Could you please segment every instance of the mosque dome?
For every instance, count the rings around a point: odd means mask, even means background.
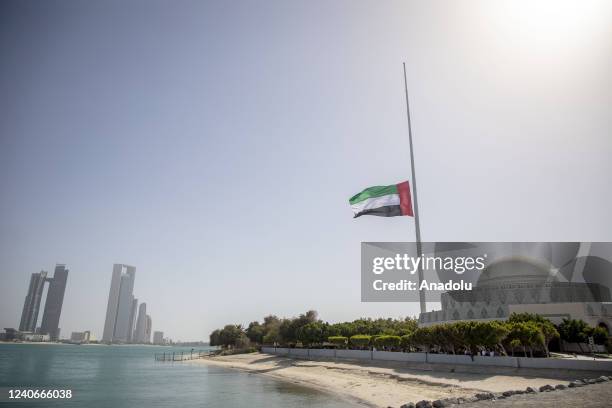
[[[558,279],[551,269],[549,265],[537,261],[532,258],[520,257],[512,257],[497,261],[488,265],[483,271],[478,279],[476,287],[500,287],[509,284],[542,284],[546,282],[558,281]]]

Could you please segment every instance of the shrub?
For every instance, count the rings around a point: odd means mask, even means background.
[[[351,336],[349,340],[351,345],[355,347],[364,348],[370,346],[371,336],[367,335],[353,335],[355,336]]]
[[[382,335],[377,337],[374,341],[375,346],[378,348],[397,348],[399,347],[401,342],[401,338],[400,336],[392,335]]]
[[[348,338],[343,336],[330,336],[328,339],[329,342],[333,344],[337,347],[345,347],[348,341]]]

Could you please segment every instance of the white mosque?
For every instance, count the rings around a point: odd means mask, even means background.
[[[557,244],[553,243],[545,247],[540,246],[534,251],[533,243],[529,243],[530,248],[527,252],[523,250],[513,251],[513,256],[503,256],[492,262],[481,273],[471,291],[451,291],[441,294],[441,309],[420,314],[419,323],[424,326],[462,320],[505,320],[513,313],[536,313],[549,319],[557,325],[565,318],[581,319],[593,326],[605,327],[609,333],[612,326],[612,305],[609,284],[612,280],[612,263],[607,259],[612,243],[603,243],[591,244],[585,249],[583,244],[575,243],[575,251],[570,249],[571,259],[567,256],[569,246],[564,243]],[[566,257],[549,256],[560,249]],[[564,265],[560,268],[555,267],[560,263]],[[564,245],[561,249],[555,245]]]

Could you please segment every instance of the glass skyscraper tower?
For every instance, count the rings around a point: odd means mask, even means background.
[[[48,334],[51,340],[59,340],[59,323],[67,281],[69,271],[64,264],[56,264],[53,278],[49,278],[46,271],[32,274],[28,291],[23,307],[19,330],[25,332],[35,332],[45,283],[48,282],[49,286],[47,293],[41,326],[38,332],[42,334]]]
[[[114,264],[111,283],[104,327],[102,341],[109,343],[113,342],[122,343],[126,343],[130,341],[132,336],[135,309],[133,292],[135,276],[135,267],[121,264]]]

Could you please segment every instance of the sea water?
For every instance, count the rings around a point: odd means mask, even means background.
[[[72,390],[72,399],[50,400],[7,401],[6,395],[2,396],[0,407],[13,406],[25,408],[42,407],[142,408],[161,407],[228,407],[271,408],[312,407],[347,408],[354,405],[324,393],[290,383],[276,380],[267,376],[212,366],[197,361],[169,362],[154,361],[155,353],[189,352],[192,348],[161,347],[126,345],[122,346],[43,344],[0,344],[0,390],[5,394],[11,389]]]

